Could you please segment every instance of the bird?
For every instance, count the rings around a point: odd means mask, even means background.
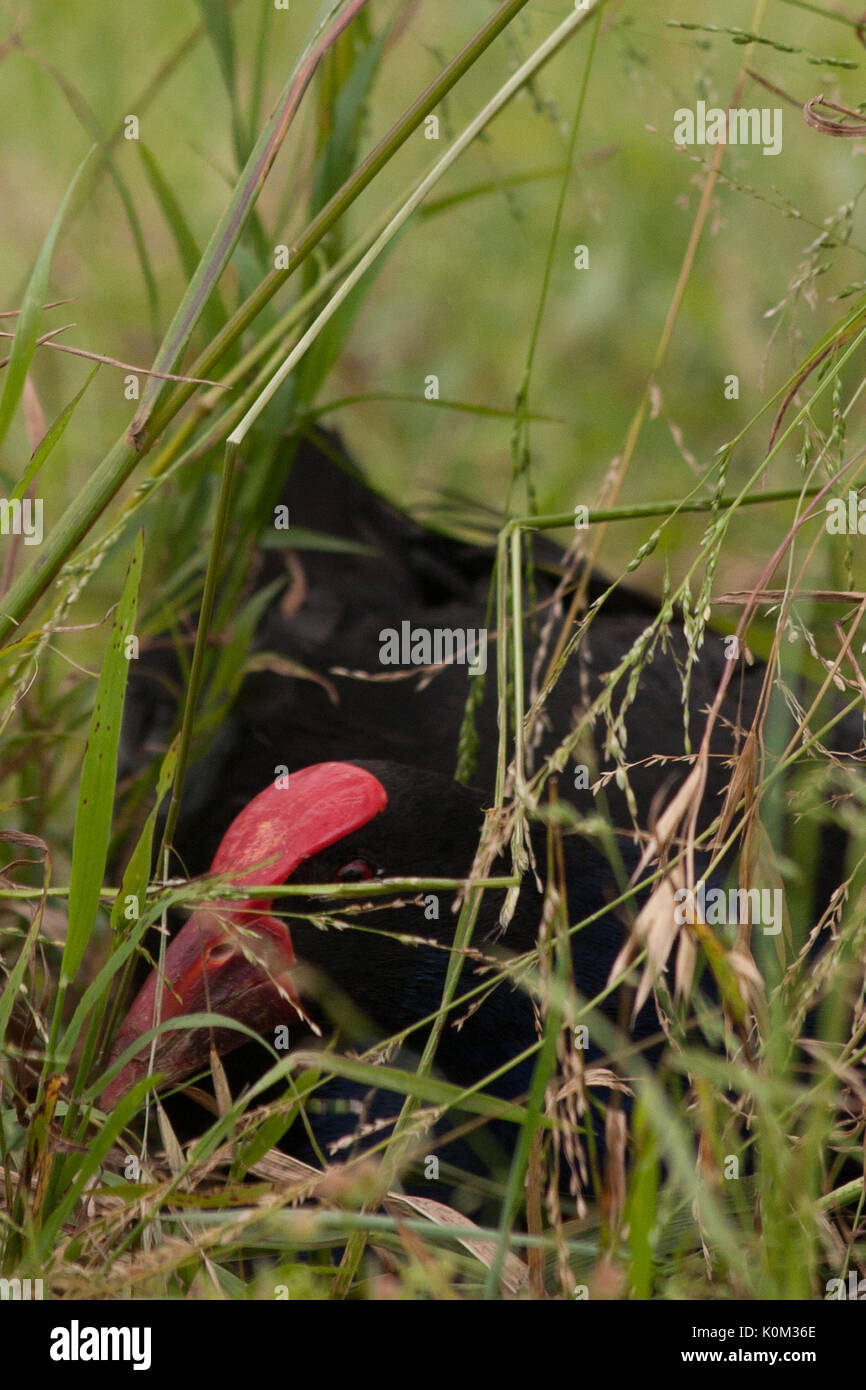
[[[472,864],[485,811],[494,801],[499,733],[495,682],[488,677],[474,711],[478,741],[470,777],[455,781],[456,756],[472,681],[465,665],[446,663],[411,679],[378,681],[383,633],[396,629],[477,631],[486,624],[494,547],[453,538],[419,522],[374,491],[336,434],[314,429],[297,444],[279,504],[338,547],[320,549],[262,546],[253,583],[256,592],[272,591],[255,631],[256,661],[212,742],[189,771],[173,849],[189,875],[211,872],[249,883],[248,860],[234,854],[248,832],[261,852],[258,822],[277,828],[272,862],[260,884],[282,865],[283,879],[321,884],[403,876],[462,878]],[[266,1037],[283,1025],[294,1040],[339,1035],[342,1044],[367,1049],[412,1029],[400,1055],[411,1070],[426,1036],[420,1023],[438,1008],[455,918],[447,901],[435,920],[418,919],[418,906],[379,905],[349,932],[310,923],[323,904],[284,903],[279,917],[261,905],[210,905],[194,914],[168,947],[163,1018],[214,1008]],[[636,685],[629,685],[618,739],[630,765],[628,789],[621,785],[598,718],[592,730],[604,798],[562,769],[558,793],[577,818],[604,810],[628,875],[638,862],[632,836],[652,826],[660,804],[685,778],[730,653],[723,636],[708,628],[695,663],[685,616],[665,611],[667,637],[650,645]],[[546,703],[533,753],[540,765],[660,617],[657,602],[594,571],[586,578],[588,625]],[[441,1076],[464,1089],[496,1073],[495,1093],[505,1100],[527,1093],[532,1062],[512,1063],[536,1042],[536,1018],[529,994],[502,983],[455,1028],[448,1025],[436,1051]],[[573,936],[571,964],[578,990],[589,998],[602,992],[629,933],[628,916],[608,909],[618,887],[610,863],[572,824],[563,844],[569,923],[595,919]],[[183,682],[174,649],[159,639],[131,673],[124,724],[124,771],[134,776],[144,754],[164,747],[177,720]],[[718,813],[739,751],[762,700],[767,667],[741,658],[717,719],[698,823],[704,829]],[[501,894],[485,892],[474,942],[483,955],[464,964],[461,985],[469,988],[498,952],[522,954],[536,950],[544,896],[526,871],[510,927],[500,936]],[[402,1098],[337,1077],[321,1088],[315,1144],[346,1145],[362,1112],[372,1131],[396,1118]],[[530,667],[540,645],[532,622],[570,598],[562,552],[536,537],[533,596],[525,614]],[[655,1064],[664,1051],[660,1022],[652,997],[630,1018],[627,989],[606,996],[600,1012]],[[208,1033],[171,1030],[156,1045],[156,1067],[173,1086],[205,1068],[211,1043]],[[235,1091],[250,1087],[267,1070],[270,1055],[226,1028],[215,1036]],[[113,1066],[149,1027],[159,983],[152,975],[142,985],[110,1052]],[[816,913],[841,879],[845,838],[832,827],[824,834],[815,890]],[[343,826],[338,807],[361,773],[377,783],[372,814],[355,828]],[[309,850],[297,837],[317,806],[335,815],[332,839]],[[110,1108],[147,1063],[139,1055],[107,1085],[102,1103]],[[837,745],[856,758],[861,744],[860,720],[849,718],[837,729]],[[478,1153],[462,1141],[453,1149],[460,1170],[478,1170]],[[544,862],[543,828],[529,836],[536,862]],[[508,1159],[509,1125],[495,1130],[500,1152]],[[303,1133],[286,1140],[307,1157]],[[597,1048],[583,1060],[603,1061],[608,1049]],[[773,690],[774,705],[789,719],[780,692]],[[714,997],[704,970],[699,987]]]
[[[208,1011],[246,1025],[272,1043],[280,1028],[288,1029],[294,1046],[320,1046],[324,1072],[335,1035],[341,1049],[365,1049],[409,1032],[406,1060],[419,1053],[441,998],[456,922],[454,890],[421,899],[405,892],[374,899],[371,910],[324,930],[314,917],[326,910],[332,921],[346,905],[316,898],[284,899],[278,917],[270,900],[208,902],[195,911],[167,948],[163,978],[151,971],[117,1033],[108,1066],[116,1073],[102,1092],[102,1108],[108,1112],[152,1064],[148,1046],[135,1053],[135,1043],[158,1021]],[[470,874],[489,800],[483,793],[433,772],[377,759],[313,764],[263,788],[238,814],[218,848],[210,871],[238,888],[285,883],[383,885],[391,878],[463,879]],[[547,899],[531,875],[524,883],[508,927],[501,927],[502,889],[484,892],[469,954],[461,969],[456,998],[480,989],[484,999],[450,1013],[436,1052],[437,1076],[462,1090],[487,1082],[489,1094],[509,1102],[525,1097],[531,1081],[538,1030],[538,994],[504,970],[536,951]],[[571,829],[562,839],[568,921],[585,923],[570,939],[570,969],[582,998],[603,996],[599,1011],[612,1027],[623,1021],[627,992],[620,987],[605,996],[608,977],[629,933],[628,915],[609,906],[619,895],[614,867],[589,838]],[[248,1043],[240,1032],[215,1028],[169,1029],[158,1038],[152,1065],[167,1085],[178,1085],[207,1068],[212,1043],[222,1055],[237,1092],[255,1083],[274,1059],[259,1045]],[[336,1080],[324,1086],[313,1126],[318,1147],[345,1148],[361,1113],[376,1136],[398,1116],[401,1096]],[[460,1142],[445,1145],[444,1157],[456,1171],[491,1175],[512,1156],[514,1125],[500,1120]],[[629,1024],[630,1043],[650,1062],[658,1058],[664,1039],[651,995]],[[599,1066],[609,1053],[607,1039],[595,1041],[591,1013],[583,1066]],[[302,1126],[296,1122],[285,1148],[306,1161],[314,1157]],[[132,1047],[134,1055],[117,1071],[117,1063]]]
[[[466,665],[445,662],[432,672],[382,668],[382,634],[408,624],[412,630],[474,632],[485,628],[495,547],[459,539],[422,524],[374,490],[335,432],[313,428],[285,444],[279,462],[287,473],[278,502],[295,524],[331,541],[328,549],[293,548],[291,525],[283,548],[264,543],[257,553],[253,593],[276,589],[263,609],[254,638],[255,659],[227,713],[188,771],[175,845],[182,867],[191,874],[204,873],[227,826],[281,765],[291,769],[330,759],[380,758],[454,777],[465,730],[467,698],[479,692],[472,715],[477,738],[469,779],[488,790],[495,781],[498,748],[497,693],[494,675],[471,676]],[[662,796],[670,798],[687,775],[720,681],[732,655],[724,636],[708,627],[695,661],[684,616],[673,608],[666,614],[667,636],[649,643],[635,688],[624,674],[612,691],[612,713],[622,704],[622,721],[616,738],[629,765],[627,788],[621,781],[604,716],[598,714],[586,732],[594,742],[595,774],[569,789],[570,800],[588,811],[597,806],[596,788],[602,783],[607,814],[621,832],[650,825]],[[568,634],[580,640],[545,703],[532,752],[537,767],[552,752],[659,617],[659,603],[595,570],[586,579],[586,602]],[[134,664],[126,694],[120,773],[132,780],[147,758],[167,747],[181,707],[184,679],[173,641],[161,633]],[[715,723],[698,827],[705,830],[721,808],[732,770],[761,701],[767,667],[741,654]],[[534,597],[526,611],[527,670],[541,653],[537,631],[555,604],[568,605],[577,580],[559,592],[565,569],[562,550],[542,536],[534,537]],[[822,844],[823,883],[815,899],[824,903],[841,876],[840,839]],[[852,756],[862,747],[862,721],[850,715],[836,730],[835,747]],[[791,714],[774,685],[771,710],[779,726],[791,727]],[[276,539],[268,521],[262,527],[263,543]],[[491,634],[491,651],[498,651],[499,635]]]

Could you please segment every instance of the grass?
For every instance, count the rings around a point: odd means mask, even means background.
[[[785,116],[790,163],[720,146],[673,155],[667,135],[674,109],[700,98],[756,102],[753,70],[801,103],[819,92],[852,110],[863,41],[840,15],[784,3],[744,5],[735,22],[708,0],[667,25],[626,4],[547,14],[513,0],[430,34],[420,8],[329,3],[283,22],[262,3],[205,4],[189,32],[166,10],[147,31],[152,78],[132,106],[148,134],[125,143],[108,92],[84,96],[92,64],[54,64],[48,34],[15,29],[4,55],[10,99],[63,100],[62,140],[24,136],[16,175],[50,169],[55,205],[30,204],[44,237],[16,238],[10,345],[0,397],[5,496],[45,495],[55,504],[38,558],[4,538],[2,641],[5,845],[0,992],[0,1274],[43,1277],[53,1297],[356,1298],[817,1298],[864,1261],[863,1110],[863,776],[832,755],[828,694],[861,711],[863,582],[856,541],[827,533],[826,500],[858,487],[864,461],[859,409],[866,339],[856,144]],[[168,849],[189,763],[224,716],[246,670],[259,609],[245,587],[266,501],[278,486],[282,435],[326,411],[367,456],[386,455],[375,479],[406,495],[405,458],[420,450],[428,477],[443,494],[461,474],[458,457],[440,467],[441,421],[448,419],[478,495],[496,504],[498,539],[490,602],[496,621],[501,741],[495,823],[465,892],[443,998],[415,1068],[402,1067],[389,1038],[367,1056],[272,1051],[271,1068],[253,1092],[233,1098],[216,1058],[214,1125],[184,1151],[145,1079],[106,1117],[96,1107],[129,968],[149,929],[176,907],[227,896],[226,886],[168,882],[155,805],[169,795]],[[653,651],[667,639],[675,610],[686,615],[685,692],[711,621],[766,657],[797,728],[783,737],[764,706],[712,835],[694,822],[717,703],[687,783],[655,825],[639,881],[622,886],[635,933],[620,978],[658,994],[669,1022],[664,1064],[653,1070],[570,977],[570,922],[557,889],[563,835],[588,832],[612,849],[603,815],[583,825],[555,795],[555,778],[601,730],[623,786],[631,774],[622,720]],[[536,998],[540,1020],[530,1088],[519,1106],[438,1080],[434,1053],[443,1027],[492,988],[496,974],[462,997],[459,972],[484,891],[517,888],[531,822],[547,827],[546,907],[536,952],[495,969]],[[551,757],[533,766],[530,734],[547,696],[591,626],[553,608],[531,658],[525,538],[548,529],[613,575],[606,601],[625,579],[663,595],[658,614]],[[179,735],[160,763],[118,794],[117,749],[131,637],[183,628],[196,627]],[[741,880],[781,886],[788,925],[779,945],[718,938],[703,924],[659,957],[669,899],[698,849],[739,852]],[[508,1178],[481,1191],[481,1220],[398,1191],[402,1173],[425,1162],[433,1113],[458,1127],[500,1116],[517,1130]],[[400,1121],[359,1158],[327,1154],[316,1171],[274,1148],[332,1074],[388,1088],[404,1099]],[[45,337],[59,301],[74,290],[113,187],[102,319],[88,320],[101,366],[84,369]],[[849,835],[845,877],[820,924],[810,915],[821,828],[830,823]],[[434,308],[482,283],[459,343]],[[693,987],[700,952],[715,974],[726,1018],[702,1006]],[[168,109],[190,111],[190,143],[181,159],[160,123]],[[587,1074],[573,1038],[587,1022],[608,1056]],[[364,930],[352,907],[362,890],[339,888],[343,924]],[[218,137],[196,110],[203,93],[225,116]],[[819,1029],[800,1064],[803,1018],[819,1005]],[[636,1096],[628,1137],[618,1096],[625,1075]],[[566,1198],[551,1175],[551,1158],[579,1177]],[[496,850],[505,848],[516,872],[489,880]],[[196,141],[228,185],[215,198]],[[108,34],[110,9],[96,6],[84,29]],[[414,895],[443,884],[413,879],[384,887]],[[658,208],[660,187],[680,201],[681,222]],[[590,272],[573,269],[573,244],[590,244]],[[817,970],[808,943],[820,926],[828,943]],[[590,1109],[607,1131],[606,1155],[596,1153]],[[124,333],[121,308],[135,305],[136,331]],[[469,772],[469,732],[454,757]],[[443,398],[423,396],[432,373]],[[697,1011],[702,1043],[685,1026]]]

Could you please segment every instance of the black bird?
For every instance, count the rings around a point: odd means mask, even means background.
[[[467,544],[421,525],[373,491],[334,435],[319,430],[300,440],[280,499],[295,525],[330,536],[348,548],[338,551],[263,549],[255,587],[273,584],[291,568],[290,586],[267,606],[256,633],[255,647],[308,669],[314,681],[268,668],[251,671],[210,748],[189,771],[175,846],[188,873],[204,872],[227,825],[282,765],[291,769],[330,759],[380,758],[453,777],[466,702],[474,680],[464,665],[444,664],[432,677],[369,681],[336,672],[361,671],[381,676],[382,633],[408,622],[412,629],[476,631],[488,626],[486,614],[494,547]],[[689,770],[687,754],[700,744],[706,711],[713,701],[728,659],[724,638],[709,629],[690,674],[685,714],[682,677],[690,658],[683,618],[673,612],[665,641],[656,642],[626,705],[624,743],[640,826],[647,828],[660,790],[670,795]],[[657,604],[620,585],[597,610],[547,701],[535,755],[538,762],[556,746],[658,615]],[[127,696],[123,768],[128,774],[141,764],[143,751],[166,746],[183,690],[176,655],[163,639],[134,666]],[[700,824],[703,829],[718,812],[742,738],[758,709],[766,668],[741,659],[715,725]],[[482,700],[474,715],[479,744],[472,779],[483,788],[493,787],[498,739],[493,635]],[[543,538],[535,537],[535,604],[542,623],[562,575],[562,552]],[[820,904],[841,878],[842,840],[837,836],[822,845]],[[612,820],[620,830],[632,826],[625,793],[613,779],[604,789]],[[850,717],[834,734],[835,746],[851,754],[861,745],[861,721]],[[591,730],[599,772],[616,766],[604,753],[606,728],[599,718]],[[586,598],[591,606],[611,587],[603,575],[592,574]],[[589,790],[568,788],[569,799],[588,811],[594,805]],[[536,648],[527,616],[527,669]],[[625,694],[626,677],[613,692],[614,711]],[[790,715],[774,690],[776,711],[790,725]]]
[[[412,1028],[411,1048],[420,1051],[427,1030],[417,1027],[439,1007],[456,919],[451,891],[423,902],[388,899],[354,920],[354,929],[324,930],[300,914],[339,914],[339,904],[318,899],[280,899],[281,918],[262,900],[208,905],[197,910],[168,947],[159,1018],[165,1020],[208,1009],[250,1026],[273,1044],[277,1028],[288,1026],[293,1047],[312,1041],[311,1025],[328,1040],[337,1027],[341,1049],[372,1046]],[[470,872],[483,820],[485,796],[437,774],[381,761],[318,764],[290,774],[287,787],[268,786],[235,818],[218,851],[211,869],[240,887],[295,881],[314,884],[376,883],[384,877],[463,878]],[[535,1057],[520,1058],[539,1038],[532,992],[509,978],[491,987],[479,1008],[463,1005],[449,1018],[436,1054],[437,1075],[464,1089],[508,1068],[489,1085],[489,1093],[506,1100],[526,1096]],[[572,936],[571,961],[576,987],[588,1001],[602,993],[629,926],[609,905],[617,893],[615,874],[602,854],[581,834],[569,833],[562,840],[570,924],[594,918]],[[521,891],[515,915],[503,934],[499,927],[502,891],[486,891],[457,996],[489,981],[491,970],[537,947],[544,899],[529,878]],[[344,1105],[317,1118],[313,1129],[322,1147],[351,1133],[358,1115],[345,1113],[347,1097],[370,1118],[396,1117],[402,1097],[383,1091],[369,1097],[367,1086],[331,1082],[319,1104],[335,1099]],[[161,1035],[153,1067],[174,1084],[207,1067],[211,1038],[208,1030],[175,1030]],[[490,1171],[491,1152],[508,1159],[514,1127],[500,1120],[474,1142],[446,1146],[443,1157],[458,1169]],[[239,1048],[228,1076],[236,1092],[262,1075],[273,1059],[235,1031],[216,1029],[215,1046],[225,1055]],[[152,1026],[159,983],[155,971],[146,981],[115,1039],[112,1063]],[[654,1061],[663,1039],[651,996],[629,1029],[632,1044]],[[148,1070],[149,1049],[126,1064],[102,1095],[107,1110]],[[611,1025],[623,1022],[626,1001],[618,990],[599,1006]],[[297,1123],[286,1146],[299,1157],[311,1158],[302,1127]],[[607,1054],[606,1042],[596,1043],[589,1017],[589,1044],[581,1056],[587,1065]]]
[[[476,793],[451,780],[470,681],[465,666],[445,665],[428,681],[364,682],[334,669],[376,671],[384,629],[476,629],[484,627],[493,548],[468,545],[421,526],[371,491],[334,436],[319,434],[299,448],[281,500],[304,527],[345,541],[343,552],[302,550],[293,554],[291,588],[266,608],[255,643],[307,668],[318,681],[258,670],[247,677],[216,742],[189,774],[175,846],[188,872],[204,872],[229,826],[213,868],[235,877],[252,862],[234,849],[268,806],[277,857],[256,881],[338,882],[352,876],[465,876],[473,859],[484,805],[490,805],[497,745],[495,681],[489,678],[476,715],[479,741],[474,779],[485,791]],[[300,917],[281,922],[260,905],[198,912],[169,947],[168,971],[174,990],[164,995],[162,1018],[208,1008],[248,1023],[266,1037],[279,1023],[290,1026],[293,1045],[311,1020],[326,1032],[338,1020],[343,1044],[368,1046],[416,1024],[437,1008],[455,919],[446,900],[436,920],[426,921],[418,908],[383,908],[363,918],[364,931],[323,932]],[[691,673],[684,716],[681,675],[690,655],[684,622],[671,613],[667,640],[656,644],[629,699],[625,742],[640,825],[650,824],[654,799],[686,776],[686,727],[694,750],[727,661],[725,641],[709,630]],[[620,587],[598,609],[548,701],[536,758],[544,759],[659,614],[654,604]],[[503,983],[460,1027],[447,1029],[436,1054],[441,1074],[460,1086],[472,1085],[511,1061],[536,1040],[530,996]],[[588,998],[601,990],[624,939],[623,920],[605,908],[617,890],[606,860],[577,834],[564,839],[570,924],[600,912],[599,919],[572,937],[576,987]],[[766,667],[741,662],[717,721],[700,825],[717,815],[742,735],[757,713]],[[164,738],[175,718],[180,691],[172,654],[161,647],[134,668],[124,742],[130,751]],[[158,1045],[156,1067],[175,1083],[203,1067],[208,1043],[203,1035],[170,1032]],[[514,920],[498,949],[520,953],[535,948],[542,904],[528,874]],[[115,1060],[150,1024],[157,984],[152,977],[143,987],[115,1042]],[[546,542],[538,546],[534,601],[545,612],[561,576],[561,554]],[[840,878],[845,839],[829,832],[823,844],[816,903],[822,906]],[[262,1050],[244,1046],[228,1061],[236,1088],[262,1075]],[[659,1023],[650,1000],[630,1028],[633,1041],[657,1058]],[[474,941],[486,952],[498,921],[500,901],[488,892]],[[505,1099],[525,1092],[532,1070],[529,1062],[507,1071],[494,1087]],[[617,828],[631,823],[624,793],[610,780],[606,798]],[[256,584],[271,584],[286,564],[281,553],[265,549]],[[103,1097],[110,1105],[146,1065],[142,1058],[124,1068]],[[339,1139],[355,1121],[330,1113],[317,1130],[324,1140]],[[561,778],[563,798],[583,810],[593,809],[592,795]],[[850,753],[859,747],[860,721],[848,719],[835,740]],[[345,823],[345,798],[353,806],[359,778],[367,790],[358,824]],[[377,1094],[372,1104],[377,1119],[395,1113],[400,1099]],[[619,992],[602,1005],[609,1020],[628,1021]],[[587,590],[590,605],[610,588],[603,576],[593,574]],[[334,1082],[330,1095],[359,1102],[363,1090]],[[289,791],[272,786],[276,769],[290,768]],[[596,727],[596,755],[601,769],[612,767]],[[236,1049],[239,1035],[228,1031],[217,1038],[222,1050]],[[257,940],[253,955],[237,928],[246,922]],[[461,984],[478,983],[477,961],[469,961]],[[407,933],[431,944],[408,947],[396,937]],[[325,827],[320,843],[306,840],[309,826]],[[630,870],[635,854],[617,841]],[[256,859],[264,851],[255,831]]]

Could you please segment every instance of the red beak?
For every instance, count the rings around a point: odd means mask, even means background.
[[[264,1035],[280,1024],[295,1022],[304,1014],[292,980],[295,957],[287,924],[269,915],[270,903],[259,900],[240,903],[213,903],[196,911],[168,948],[158,1018],[154,1012],[160,980],[154,971],[137,996],[114,1041],[112,1062],[157,1022],[196,1012],[222,1013]],[[246,806],[228,829],[216,853],[211,870],[239,887],[284,883],[305,860],[364,825],[387,806],[387,796],[380,782],[367,770],[347,763],[322,763],[289,775],[287,787],[269,786]],[[244,1043],[246,1036],[234,1029],[171,1029],[157,1037],[152,1067],[172,1083],[182,1080],[207,1062],[212,1040],[221,1055]],[[126,1064],[102,1094],[101,1107],[108,1111],[150,1069],[150,1045]]]

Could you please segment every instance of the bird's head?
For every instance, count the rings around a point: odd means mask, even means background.
[[[461,876],[469,871],[481,824],[481,796],[435,774],[381,762],[328,762],[308,767],[257,794],[231,823],[214,857],[211,872],[240,888],[299,882],[317,884],[360,882],[394,876]],[[306,1016],[297,983],[306,965],[325,975],[358,1006],[372,1010],[381,1000],[418,1017],[427,974],[445,972],[446,952],[413,954],[394,935],[400,914],[385,910],[373,914],[378,931],[323,932],[307,920],[273,916],[270,902],[252,899],[208,904],[195,911],[168,947],[162,981],[154,970],[131,1006],[112,1047],[112,1063],[157,1022],[201,1012],[223,1015],[265,1036],[281,1023],[296,1024]],[[211,1042],[224,1054],[247,1040],[238,1029],[167,1029],[157,1037],[152,1068],[175,1084],[206,1065]],[[149,1070],[150,1044],[122,1068],[102,1094],[102,1108],[109,1109]],[[434,936],[451,929],[452,916],[444,902],[432,924],[417,906],[407,930]],[[286,912],[323,910],[323,900],[284,900]]]

